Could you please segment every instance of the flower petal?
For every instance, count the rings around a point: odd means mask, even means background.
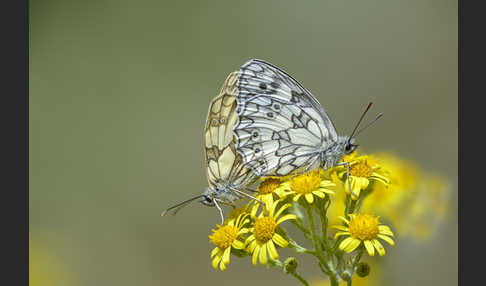
[[[370,256],[374,256],[375,253],[373,243],[371,241],[367,240],[365,242],[364,240],[364,245],[367,251]]]
[[[230,257],[231,247],[227,247],[229,248],[226,248],[223,254],[222,259],[222,263],[225,264],[229,264],[230,260]]]
[[[257,247],[257,242],[258,241],[254,240],[247,246],[247,250],[249,253],[253,253],[255,249],[256,245]]]
[[[245,228],[241,228],[243,229],[239,230],[237,234],[239,235],[248,233],[250,230],[251,229]]]
[[[221,252],[219,253],[214,257],[212,262],[212,266],[214,269],[218,269],[218,265],[221,260],[223,253]]]
[[[387,185],[389,184],[389,179],[386,177],[377,173],[378,172],[373,172],[371,176],[376,180],[379,181],[384,184]]]
[[[350,221],[349,223],[349,220],[342,216],[338,216],[338,218],[339,218],[345,222],[345,223],[349,225]]]
[[[293,199],[294,202],[297,202],[301,196],[301,194],[298,194],[294,196]]]
[[[331,187],[335,186],[335,183],[331,182],[333,181],[326,180],[322,180],[320,184],[320,187],[324,187],[323,188],[327,187]]]
[[[244,249],[245,245],[246,244],[240,241],[235,239],[232,244],[232,248],[233,247],[237,249]]]
[[[271,217],[272,215],[274,219],[276,219],[281,215],[283,211],[290,207],[291,205],[292,204],[288,203],[286,204],[285,204],[279,209],[275,215],[274,216],[271,212]]]
[[[279,219],[278,220],[276,223],[279,224],[282,222],[285,222],[283,221],[294,219],[294,220],[296,219],[296,215],[292,214],[287,214],[283,216]]]
[[[259,255],[259,260],[262,265],[268,264],[267,263],[267,248],[266,243],[262,245],[261,248]]]
[[[349,231],[349,228],[345,226],[338,225],[334,225],[330,227],[336,229],[343,231]]]
[[[340,243],[339,248],[341,250],[342,250],[348,246],[350,242],[354,239],[350,237],[348,237],[346,238]]]
[[[245,244],[247,244],[255,240],[256,239],[254,235],[255,234],[251,234],[245,241]]]
[[[213,258],[213,256],[214,256],[220,251],[219,247],[217,247],[213,249],[211,253],[211,256],[209,257]]]
[[[222,262],[221,261],[220,266],[221,271],[224,271],[226,268],[226,264]]]
[[[348,253],[351,252],[357,248],[361,243],[362,242],[358,239],[354,239],[353,237],[352,241],[347,245],[347,247],[343,250]]]
[[[343,235],[347,235],[351,234],[347,231],[340,231],[336,233],[334,238],[336,239],[338,237]]]
[[[380,242],[376,239],[373,239],[372,241],[374,245],[380,256],[386,255],[385,254],[386,252],[384,248]]]
[[[379,225],[379,233],[384,235],[388,235],[393,237],[394,235],[390,228],[388,226],[384,225]]]
[[[309,194],[305,194],[305,198],[309,204],[312,204],[314,200],[312,193],[307,193]]]
[[[277,233],[275,233],[272,239],[275,243],[281,247],[285,248],[286,247],[288,246],[288,242],[280,235]]]
[[[259,246],[256,242],[255,245],[253,252],[252,260],[252,264],[255,265],[257,264],[258,260],[259,253],[261,249],[260,244]]]
[[[394,246],[394,242],[390,237],[383,235],[379,234],[376,236],[382,239],[391,245]]]
[[[269,254],[272,259],[275,260],[279,258],[279,256],[277,252],[274,244],[272,240],[270,240],[267,242],[268,252]]]
[[[325,194],[322,190],[321,192],[321,189],[319,189],[317,190],[312,192],[313,195],[315,195],[320,198],[323,199],[325,198]]]

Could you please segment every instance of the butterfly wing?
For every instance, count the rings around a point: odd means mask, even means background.
[[[284,71],[273,65],[262,60],[252,59],[244,64],[240,69],[237,85],[237,112],[239,116],[239,121],[234,128],[237,150],[241,155],[246,166],[252,169],[259,175],[268,175],[285,176],[301,167],[319,163],[320,152],[326,149],[337,141],[338,137],[334,126],[324,109],[313,95],[292,77]]]
[[[214,189],[218,189],[217,186],[224,186],[229,184],[234,187],[245,186],[255,178],[255,174],[249,169],[244,166],[241,156],[236,151],[234,144],[233,127],[239,119],[235,111],[237,106],[236,99],[236,87],[238,72],[233,72],[227,78],[224,83],[218,96],[211,101],[206,121],[204,134],[207,177],[209,185]]]

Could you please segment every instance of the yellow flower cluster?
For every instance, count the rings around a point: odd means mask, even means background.
[[[348,269],[320,268],[323,272],[333,277],[334,285],[348,279],[356,279],[352,275],[360,259],[363,254],[384,256],[386,252],[381,240],[394,245],[394,233],[389,226],[382,224],[382,220],[391,223],[402,238],[406,233],[422,237],[431,232],[432,217],[442,217],[446,214],[447,186],[444,179],[438,176],[425,175],[413,164],[397,157],[386,153],[368,155],[359,155],[355,152],[344,157],[341,162],[348,162],[349,166],[342,164],[327,170],[318,169],[285,177],[268,177],[260,179],[253,195],[255,199],[240,207],[233,207],[222,226],[218,225],[209,238],[215,246],[211,254],[212,264],[215,269],[225,270],[230,261],[230,255],[241,256],[250,256],[253,264],[280,266],[288,271],[284,263],[280,262],[278,249],[292,247],[298,253],[306,253],[316,256],[322,266],[333,259],[344,260],[342,253],[351,253],[352,260],[338,265],[350,265]],[[295,242],[281,225],[284,221],[290,221],[312,242],[314,249],[306,249]],[[317,212],[322,223],[316,229],[314,216]],[[294,268],[290,274],[303,281]],[[328,227],[335,230],[332,236],[328,233]],[[348,274],[353,277],[345,278]]]
[[[211,253],[211,257],[213,260],[212,266],[217,269],[219,264],[220,270],[225,270],[230,261],[230,254],[232,249],[245,251],[247,254],[252,255],[252,262],[255,266],[258,261],[262,264],[267,264],[269,255],[272,260],[280,258],[276,249],[276,245],[280,247],[288,247],[288,242],[283,235],[279,232],[278,225],[287,220],[291,220],[297,217],[293,214],[283,214],[291,204],[279,205],[279,201],[275,201],[256,216],[250,216],[251,211],[247,213],[248,205],[238,209],[234,209],[233,212],[239,213],[236,218],[228,218],[223,226],[217,225],[218,229],[213,231],[213,234],[209,236],[210,241],[216,246]],[[258,204],[253,207],[258,209]]]
[[[279,224],[287,220],[295,220],[297,215],[287,212],[292,202],[298,202],[301,197],[305,198],[305,202],[312,204],[318,199],[323,199],[328,195],[334,194],[332,188],[336,185],[329,180],[322,179],[323,171],[319,170],[292,177],[279,178],[275,177],[267,177],[262,179],[256,190],[255,198],[263,203],[263,205],[256,201],[252,201],[238,208],[234,207],[223,226],[217,225],[217,229],[209,237],[210,241],[216,246],[211,253],[214,268],[224,270],[229,263],[230,254],[232,250],[236,253],[243,251],[252,256],[252,262],[255,266],[258,262],[264,265],[268,263],[268,257],[273,260],[279,259],[277,247],[286,248],[289,244],[283,231],[279,231]]]
[[[350,176],[351,186],[354,192],[366,197],[362,202],[361,211],[367,213],[373,213],[387,219],[403,237],[410,236],[416,239],[425,239],[431,235],[440,221],[446,215],[449,191],[449,186],[446,180],[439,175],[429,174],[421,169],[415,164],[390,153],[381,153],[358,156],[357,151],[342,160],[350,162]],[[339,216],[343,214],[345,207],[345,192],[349,193],[346,182],[346,167],[340,166],[329,170],[327,175],[343,190],[336,192],[335,201],[328,211],[329,223],[336,224],[340,223]]]

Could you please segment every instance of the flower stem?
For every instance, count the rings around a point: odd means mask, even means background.
[[[331,286],[338,286],[339,284],[339,282],[337,278],[334,274],[330,275],[329,274],[330,282]]]
[[[289,272],[289,274],[290,274],[300,281],[303,285],[310,286],[310,284],[301,276],[296,272]]]

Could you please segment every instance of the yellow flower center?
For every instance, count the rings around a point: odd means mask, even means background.
[[[366,161],[361,161],[351,166],[349,172],[351,176],[359,177],[363,177],[367,178],[371,176],[373,172],[373,169],[368,165]]]
[[[260,195],[272,193],[275,189],[279,187],[281,183],[281,181],[280,179],[272,178],[268,178],[261,182],[257,189]]]
[[[350,221],[349,226],[349,231],[351,236],[358,239],[362,241],[368,240],[375,239],[379,233],[379,221],[378,217],[374,217],[368,214],[358,214]]]
[[[312,192],[319,188],[321,183],[321,179],[319,171],[311,171],[311,172],[303,174],[297,177],[293,178],[290,182],[290,186],[291,190],[297,193],[302,194],[307,194]]]
[[[214,244],[221,249],[225,249],[229,247],[237,237],[238,231],[237,227],[231,226],[222,226],[224,227],[219,227],[219,229],[215,231],[216,230],[211,230],[215,233],[209,236],[210,241]]]
[[[275,233],[275,228],[276,230],[277,225],[275,221],[272,217],[263,217],[256,219],[254,226],[254,233],[255,237],[259,242],[264,243],[271,239]]]

